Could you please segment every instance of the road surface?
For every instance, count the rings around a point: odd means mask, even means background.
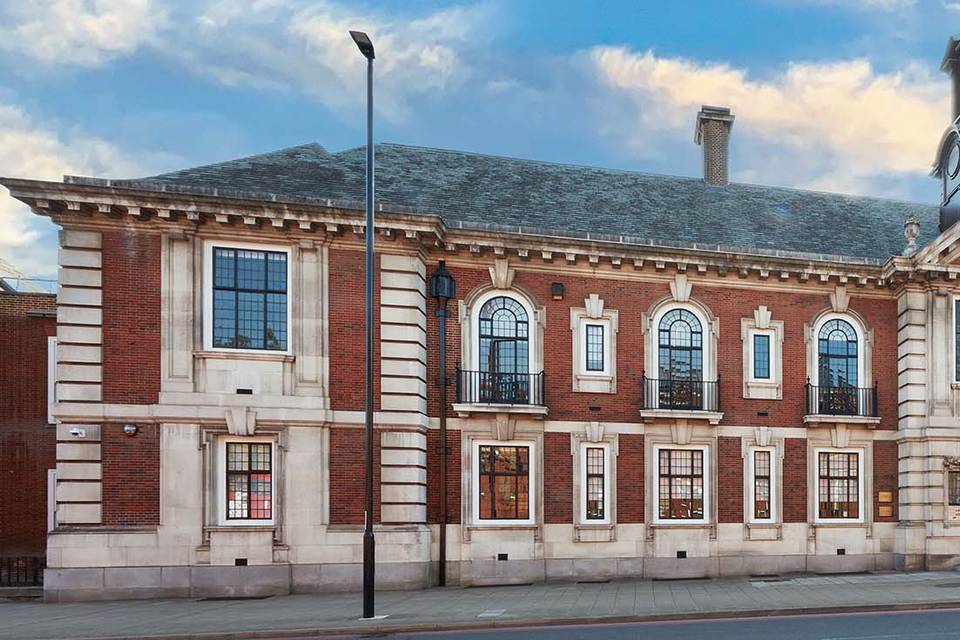
[[[960,609],[905,612],[815,615],[744,619],[724,619],[704,621],[674,621],[668,622],[509,629],[376,635],[365,637],[395,640],[706,640],[946,640],[960,640]],[[361,638],[365,636],[343,636],[347,638]]]

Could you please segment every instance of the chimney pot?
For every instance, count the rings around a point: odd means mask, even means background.
[[[703,179],[709,184],[715,186],[726,186],[729,182],[728,168],[729,162],[729,143],[734,117],[729,108],[704,105],[697,115],[695,138],[696,144],[703,147]]]

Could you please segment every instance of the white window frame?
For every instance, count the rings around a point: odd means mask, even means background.
[[[54,411],[57,400],[57,363],[58,359],[57,352],[58,341],[56,337],[48,336],[47,341],[47,423],[50,425],[56,425],[57,421],[54,415]]]
[[[666,314],[678,309],[686,310],[694,315],[701,324],[701,345],[703,373],[702,378],[704,382],[711,382],[716,381],[716,366],[713,360],[713,324],[697,306],[689,303],[672,303],[663,306],[653,317],[650,331],[654,370],[648,372],[648,377],[651,372],[656,374],[652,378],[659,379],[661,374],[659,366],[660,358],[659,334],[661,321]]]
[[[283,245],[207,240],[203,246],[203,343],[204,351],[230,353],[255,354],[292,354],[294,335],[292,320],[293,298],[292,265],[293,257],[290,245]],[[286,293],[287,299],[287,350],[229,348],[213,346],[213,248],[227,248],[284,253],[287,255]]]
[[[775,342],[777,338],[776,333],[773,329],[750,329],[747,336],[748,348],[748,361],[747,365],[748,379],[751,383],[764,384],[776,384],[775,363],[774,356]],[[755,340],[756,336],[768,336],[768,366],[769,376],[766,378],[757,378],[755,370]]]
[[[865,330],[858,318],[850,314],[833,312],[822,315],[816,323],[812,334],[814,362],[812,364],[812,371],[811,380],[813,386],[820,387],[819,374],[819,361],[820,355],[819,346],[820,332],[825,324],[833,320],[842,320],[848,323],[855,331],[858,343],[857,358],[858,378],[856,387],[865,388],[869,386],[868,372],[866,370],[866,355],[867,343]]]
[[[470,326],[474,329],[473,334],[470,338],[473,342],[470,346],[470,358],[471,370],[480,371],[480,342],[479,315],[485,303],[494,298],[505,297],[512,299],[522,306],[527,314],[527,353],[528,361],[527,374],[539,374],[543,368],[537,364],[536,359],[539,336],[538,318],[530,301],[523,295],[512,289],[493,289],[480,295],[472,305],[470,312]]]
[[[53,531],[57,526],[57,500],[56,496],[57,482],[57,473],[56,469],[47,469],[47,533]]]
[[[608,525],[612,523],[611,476],[611,451],[610,444],[606,442],[597,442],[581,441],[579,450],[580,474],[579,482],[580,488],[579,521],[580,525]],[[599,448],[603,450],[604,471],[603,496],[604,519],[587,519],[587,510],[588,495],[587,488],[587,451],[591,448]]]
[[[953,384],[960,384],[960,375],[958,375],[958,364],[956,355],[957,343],[956,338],[958,321],[960,321],[957,312],[957,304],[960,303],[960,296],[956,295],[952,297],[951,312],[952,319],[950,335],[950,360],[952,367],[951,380]]]
[[[471,514],[472,526],[479,527],[528,527],[536,524],[536,489],[539,481],[536,460],[536,442],[525,440],[512,440],[508,441],[490,440],[473,440],[471,446],[471,463],[472,467],[471,490]],[[522,520],[480,519],[479,472],[479,449],[483,446],[508,447],[529,447],[528,457],[529,466],[528,485],[529,494],[528,499],[529,518]]]
[[[610,376],[611,364],[611,353],[610,344],[611,324],[609,320],[605,318],[598,319],[590,318],[584,318],[580,324],[580,337],[579,348],[582,350],[579,374],[582,376]],[[603,368],[600,370],[588,370],[587,365],[587,326],[597,326],[602,328],[602,336]]]
[[[665,444],[654,444],[652,448],[653,454],[652,460],[653,470],[653,523],[680,527],[685,526],[702,526],[711,522],[711,507],[712,465],[710,455],[710,446],[697,444],[679,445],[663,443]],[[699,450],[703,452],[703,509],[704,517],[700,519],[679,519],[661,518],[659,509],[660,497],[660,477],[659,454],[661,450]]]
[[[216,512],[218,525],[225,527],[253,527],[274,526],[277,521],[277,486],[279,481],[277,451],[277,439],[273,436],[221,436],[216,439],[215,489],[214,493],[217,501]],[[226,492],[226,479],[227,473],[226,450],[228,443],[239,443],[243,444],[260,443],[271,443],[271,519],[227,519]]]
[[[773,524],[778,522],[779,469],[778,464],[778,452],[776,447],[768,446],[756,446],[748,448],[748,479],[749,483],[747,504],[748,510],[747,522],[754,524]],[[768,452],[770,457],[770,518],[755,518],[755,452]]]
[[[865,502],[865,490],[864,463],[866,452],[863,448],[850,447],[846,448],[818,447],[813,449],[814,463],[814,522],[826,524],[853,524],[864,523],[867,506]],[[836,453],[857,454],[858,458],[858,518],[821,518],[819,514],[820,496],[820,458],[819,453]]]

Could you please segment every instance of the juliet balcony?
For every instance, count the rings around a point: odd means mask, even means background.
[[[459,415],[467,415],[473,412],[490,413],[508,413],[541,416],[547,413],[545,394],[545,373],[520,373],[465,370],[458,367],[456,374],[456,403],[453,408]]]
[[[806,414],[803,421],[808,424],[858,424],[874,426],[880,422],[878,407],[877,386],[869,387],[837,386],[818,386],[807,382],[806,387]]]
[[[704,420],[714,425],[719,424],[723,415],[720,410],[720,379],[711,381],[692,379],[658,379],[648,378],[644,373],[642,392],[641,416],[645,421],[696,420]]]

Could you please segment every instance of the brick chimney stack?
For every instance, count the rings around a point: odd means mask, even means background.
[[[734,117],[729,108],[704,105],[697,116],[695,139],[696,144],[703,147],[703,179],[709,184],[715,186],[726,186],[729,182],[728,170],[729,160],[729,143]]]

